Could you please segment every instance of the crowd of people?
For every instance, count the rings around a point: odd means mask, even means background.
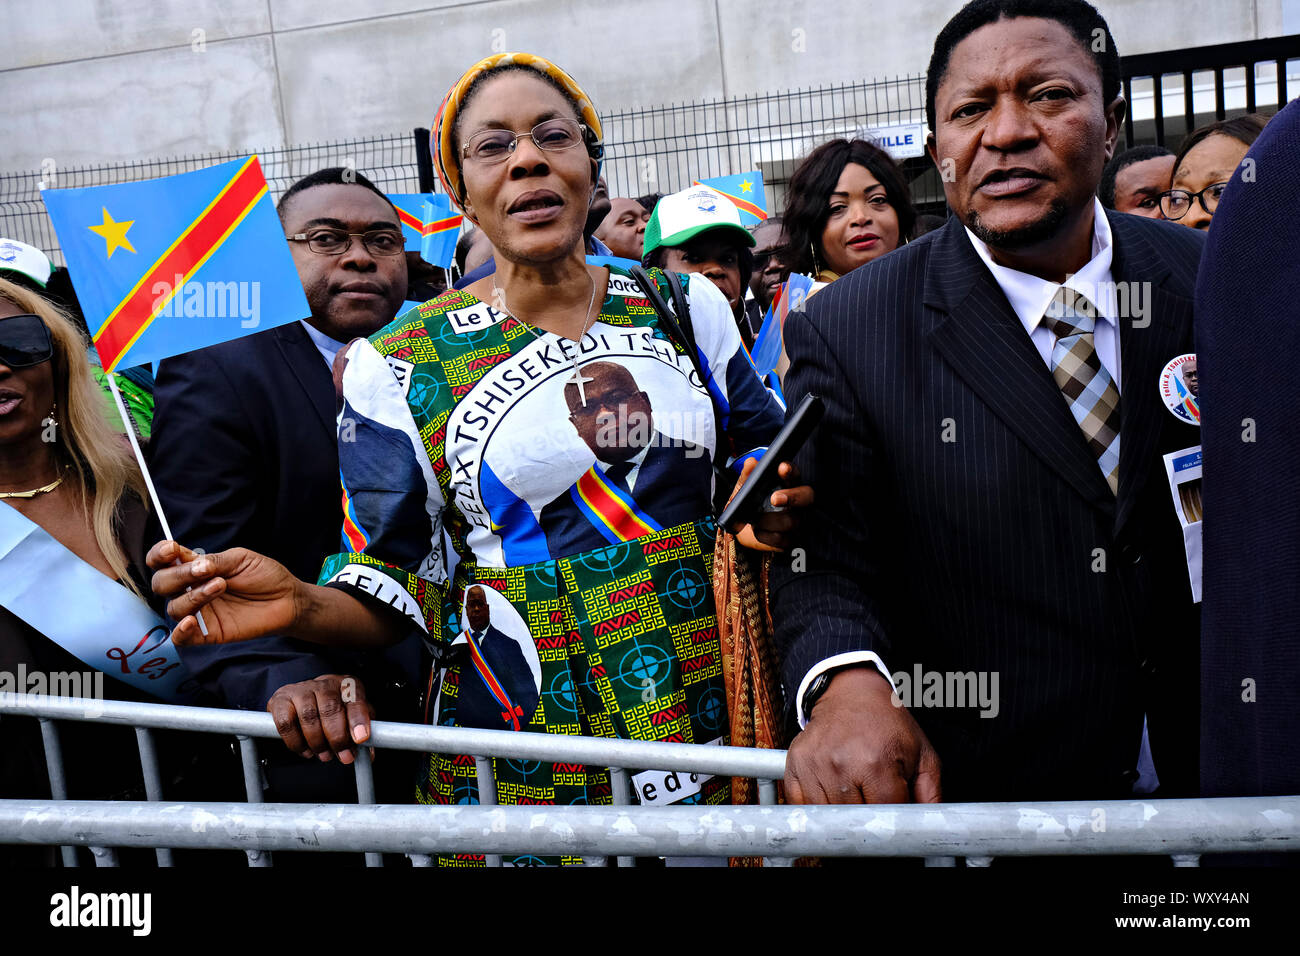
[[[1085,0],[972,0],[937,34],[927,76],[928,151],[943,175],[948,217],[918,216],[905,173],[883,148],[862,139],[834,139],[813,149],[791,174],[781,212],[747,229],[735,204],[708,185],[641,197],[608,196],[600,115],[576,78],[540,55],[499,53],[470,66],[441,102],[430,145],[440,183],[468,219],[450,278],[405,250],[397,210],[363,174],[333,166],[296,181],[276,207],[312,313],[297,321],[118,375],[172,537],[165,538],[69,294],[55,295],[48,258],[19,242],[0,264],[0,505],[16,510],[83,562],[167,615],[196,702],[272,713],[284,744],[262,748],[268,801],[351,802],[353,761],[374,720],[705,744],[730,740],[725,564],[757,567],[788,753],[784,798],[797,803],[1047,800],[1295,792],[1300,783],[1293,741],[1279,753],[1277,727],[1295,724],[1295,685],[1242,717],[1240,662],[1295,642],[1268,602],[1294,600],[1294,540],[1253,584],[1271,597],[1235,609],[1231,643],[1208,630],[1202,674],[1200,576],[1166,476],[1166,457],[1199,450],[1205,401],[1205,611],[1220,594],[1213,575],[1250,559],[1224,551],[1236,495],[1209,478],[1214,463],[1243,455],[1239,421],[1274,414],[1241,402],[1210,443],[1215,403],[1245,388],[1196,352],[1206,328],[1227,357],[1239,343],[1203,302],[1226,302],[1252,279],[1234,264],[1242,254],[1295,258],[1295,219],[1263,234],[1244,210],[1258,200],[1242,169],[1281,161],[1300,139],[1296,103],[1273,119],[1251,113],[1195,129],[1178,148],[1117,147],[1124,118],[1115,37]],[[751,522],[719,529],[717,507],[743,484],[782,426],[790,400],[812,393],[825,402],[825,418]],[[374,765],[383,802],[478,803],[473,760],[393,754]],[[496,761],[497,803],[598,804],[612,799],[605,768]],[[140,794],[131,740],[108,728],[66,748],[72,798]],[[64,641],[0,607],[0,671],[83,669]],[[749,351],[792,274],[810,278],[813,294],[785,318],[778,389],[757,376]],[[3,751],[0,797],[49,797],[35,723]],[[206,786],[230,754],[167,748],[168,787]],[[727,803],[733,781],[713,776],[670,797],[649,783],[641,802]],[[951,698],[966,676],[993,675],[996,706]],[[1196,421],[1165,402],[1157,385],[1172,368]],[[1293,463],[1294,441],[1261,428],[1260,448]],[[1251,613],[1275,622],[1242,645]],[[1294,306],[1276,334],[1296,342]],[[443,865],[481,865],[481,856],[444,856]],[[76,600],[43,580],[48,600]],[[112,696],[146,698],[111,682]]]

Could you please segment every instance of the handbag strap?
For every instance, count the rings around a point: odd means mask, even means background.
[[[708,391],[707,379],[699,357],[688,302],[679,278],[675,273],[663,270],[674,305],[671,309],[660,292],[658,285],[642,266],[634,265],[628,270],[645,293],[669,335],[682,345],[702,385],[708,393],[714,414],[715,430],[715,447],[719,456],[727,456],[730,446],[722,426],[722,419],[712,393]],[[734,475],[723,465],[719,465],[715,458],[714,469],[718,480],[714,502],[714,518],[720,514],[734,483]]]
[[[692,319],[688,303],[682,286],[680,277],[677,273],[665,271],[664,274],[669,286],[674,312],[679,319],[679,324],[685,340],[694,348],[695,344],[695,338]]]
[[[647,296],[669,334],[684,347],[688,358],[703,385],[706,379],[700,363],[687,303],[678,276],[664,271],[673,301],[671,310],[659,290],[658,285],[641,265],[634,265],[628,269]]]

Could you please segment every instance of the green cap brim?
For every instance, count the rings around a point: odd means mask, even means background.
[[[742,226],[732,223],[710,223],[691,227],[669,236],[650,236],[651,230],[647,225],[645,242],[643,246],[643,255],[651,252],[660,247],[677,247],[685,244],[704,232],[727,230],[743,237],[745,245],[752,248],[756,245],[756,241],[749,231]]]
[[[47,283],[38,279],[34,276],[24,270],[5,267],[0,269],[0,278],[3,278],[5,274],[20,275],[36,284],[43,290],[47,288]],[[54,274],[52,269],[51,274]]]

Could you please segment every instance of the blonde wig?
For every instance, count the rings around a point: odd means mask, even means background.
[[[118,541],[118,504],[128,491],[147,503],[147,490],[127,440],[113,429],[108,416],[115,413],[92,372],[85,341],[70,318],[46,299],[16,284],[0,278],[0,296],[24,312],[39,316],[49,330],[53,346],[52,365],[57,419],[55,448],[60,464],[69,469],[71,479],[79,491],[83,512],[91,523],[97,544],[115,575],[139,596],[139,591],[129,573],[127,559]]]

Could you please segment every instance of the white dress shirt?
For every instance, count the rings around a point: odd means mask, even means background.
[[[322,356],[328,367],[332,370],[335,357],[340,350],[345,347],[346,343],[339,342],[326,335],[304,320],[299,321]]]
[[[1062,285],[1081,294],[1095,306],[1097,311],[1094,340],[1099,359],[1110,375],[1118,391],[1120,387],[1120,356],[1116,289],[1111,275],[1112,252],[1112,235],[1104,209],[1098,200],[1094,199],[1094,223],[1091,260],[1061,284],[994,263],[987,246],[968,229],[967,234],[977,254],[989,269],[1049,369],[1056,338],[1041,320]]]

